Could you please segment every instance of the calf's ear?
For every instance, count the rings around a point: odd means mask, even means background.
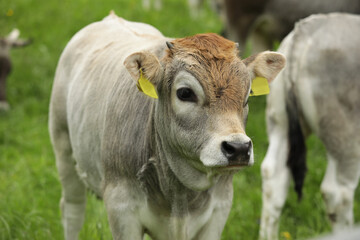
[[[255,79],[257,77],[266,78],[268,81],[270,83],[284,67],[286,62],[284,55],[281,54],[276,52],[266,51],[249,57],[243,60],[243,62],[247,67],[251,76],[251,79]]]
[[[127,70],[130,74],[133,79],[137,82],[139,81],[140,77],[144,77],[145,79],[149,80],[149,82],[156,86],[162,76],[163,71],[160,63],[157,57],[153,54],[149,52],[145,51],[141,52],[137,52],[132,54],[125,59],[124,64]]]

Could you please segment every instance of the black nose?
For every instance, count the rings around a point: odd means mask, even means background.
[[[250,159],[251,149],[252,144],[251,141],[243,143],[234,142],[230,142],[224,141],[221,145],[221,149],[223,153],[229,161],[230,164],[246,164],[248,163]]]

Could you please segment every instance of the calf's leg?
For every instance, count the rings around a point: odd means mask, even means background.
[[[215,209],[211,218],[209,221],[195,239],[202,240],[214,240],[221,239],[221,235],[231,208],[231,201],[224,201],[222,206],[219,207]]]
[[[131,197],[136,194],[131,190],[133,184],[128,184],[124,178],[123,182],[121,179],[117,184],[110,184],[105,187],[104,195],[104,199],[105,205],[107,210],[109,223],[113,237],[113,239],[118,240],[143,240],[144,230],[139,220],[138,207],[138,201]]]
[[[353,223],[353,203],[354,193],[358,183],[360,175],[360,163],[359,159],[336,159],[328,152],[328,163],[326,173],[321,186],[321,192],[326,205],[326,209],[334,230],[336,231],[351,226]]]
[[[55,153],[57,169],[58,169],[60,179],[62,186],[62,197],[60,202],[60,206],[62,214],[62,222],[64,229],[65,240],[76,240],[81,229],[84,221],[86,202],[86,190],[83,182],[79,178],[75,166],[75,162],[72,156],[72,152],[67,131],[59,131],[52,134],[52,139]]]

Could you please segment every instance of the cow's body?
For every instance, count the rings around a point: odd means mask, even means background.
[[[327,15],[314,15],[298,23],[295,28],[284,40],[280,46],[279,51],[287,57],[288,63],[286,68],[271,85],[271,91],[267,101],[267,122],[269,141],[269,147],[261,168],[263,181],[263,204],[260,239],[277,239],[278,224],[281,210],[285,202],[291,175],[295,181],[295,188],[301,198],[301,190],[306,170],[305,157],[306,157],[304,140],[310,133],[314,133],[325,145],[327,153],[328,165],[321,189],[327,208],[327,212],[335,229],[351,226],[354,217],[352,212],[354,192],[358,183],[360,174],[360,127],[359,123],[360,115],[360,44],[360,17],[348,14],[331,14]]]
[[[146,24],[129,22],[112,14],[103,21],[91,24],[75,35],[65,49],[58,64],[50,106],[49,125],[63,191],[61,205],[66,239],[76,239],[82,224],[85,207],[85,185],[105,201],[113,238],[140,240],[146,232],[154,239],[219,239],[230,209],[232,200],[232,175],[243,166],[253,164],[252,142],[244,133],[247,106],[245,100],[249,94],[251,77],[262,73],[271,81],[284,65],[284,58],[279,54],[268,52],[251,59],[244,63],[238,58],[235,44],[214,34],[197,35],[193,37],[174,40],[170,43],[158,30]],[[142,73],[155,87],[160,99],[154,100],[140,92],[133,80],[137,81]]]
[[[263,51],[267,49],[272,49],[274,41],[280,41],[293,29],[295,22],[312,14],[319,13],[344,12],[360,14],[360,2],[357,0],[344,0],[340,1],[334,0],[305,0],[301,1],[295,0],[257,0],[253,1],[241,0],[223,0],[224,6],[222,15],[225,22],[226,37],[234,41],[238,41],[243,47],[248,39],[252,46],[252,52],[256,52]]]

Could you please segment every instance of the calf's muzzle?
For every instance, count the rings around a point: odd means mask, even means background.
[[[221,150],[222,152],[228,160],[230,166],[233,165],[248,165],[250,160],[252,145],[251,141],[243,142],[239,142],[223,141],[221,144]]]

